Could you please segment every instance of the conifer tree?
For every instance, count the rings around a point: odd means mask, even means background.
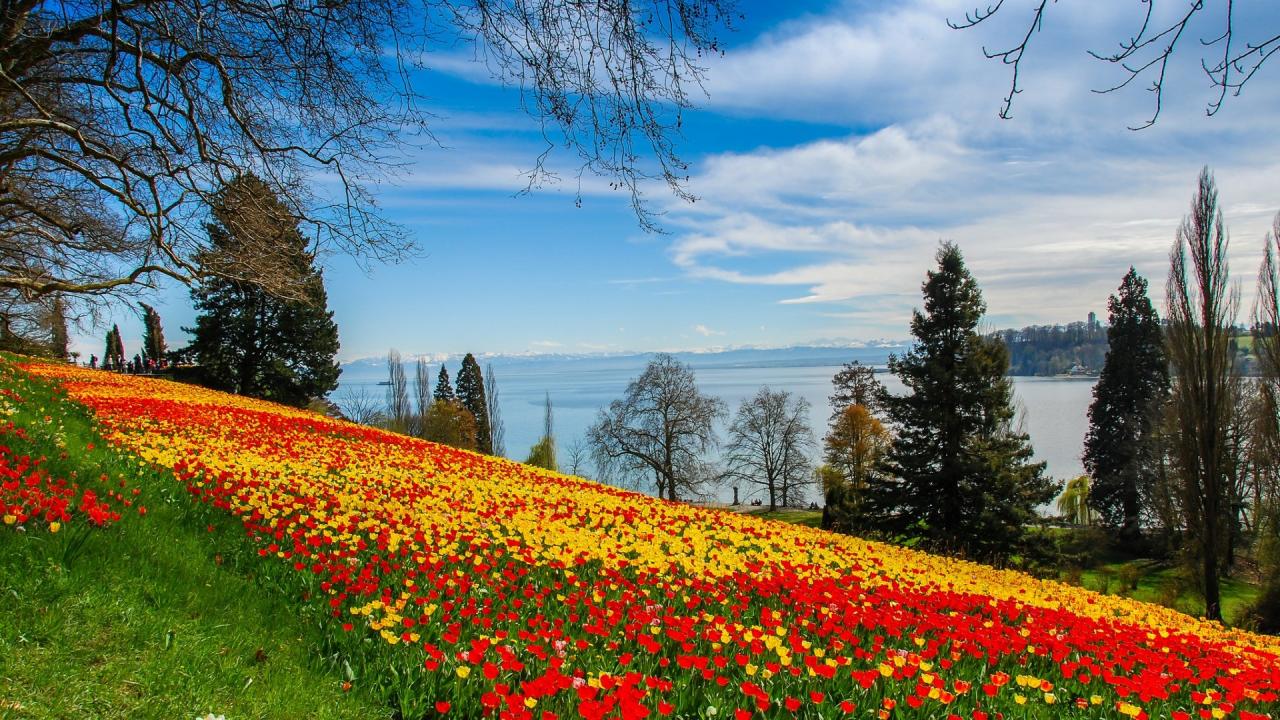
[[[493,447],[483,375],[481,369],[472,353],[467,353],[464,357],[456,382],[457,399],[474,417],[477,430],[477,448],[480,453],[493,454]]]
[[[341,367],[333,360],[339,348],[338,329],[328,308],[322,276],[293,215],[264,181],[251,175],[242,175],[229,182],[219,193],[211,212],[215,221],[208,226],[211,248],[200,261],[217,267],[221,275],[209,278],[191,291],[198,314],[191,347],[200,366],[202,381],[210,387],[303,407],[313,398],[323,396],[336,388]],[[236,269],[233,261],[245,247],[270,247],[281,274],[300,278],[302,299],[286,300],[270,295],[257,284],[230,278]]]
[[[104,350],[102,358],[102,368],[105,370],[112,370],[112,360],[115,354],[115,333],[118,331],[114,325],[113,328],[107,331],[104,342]]]
[[[906,395],[885,397],[886,412],[897,438],[888,453],[885,471],[869,478],[864,508],[872,526],[895,538],[917,538],[928,548],[993,561],[1018,551],[1027,524],[1036,517],[1035,508],[1056,496],[1056,484],[1043,475],[1044,463],[1031,463],[1032,451],[1027,434],[1015,430],[1011,382],[1006,376],[1009,355],[1002,342],[982,337],[976,329],[986,307],[980,289],[965,265],[958,246],[944,242],[937,252],[937,269],[929,272],[923,286],[924,311],[914,311],[911,327],[917,342],[905,355],[891,357],[888,368],[906,385]]]
[[[121,334],[117,325],[113,325],[112,332],[112,337],[113,345],[112,349],[114,370],[123,370],[125,366],[125,357],[126,357]]]
[[[157,311],[151,306],[145,303],[139,303],[144,312],[144,327],[143,350],[144,358],[152,360],[158,364],[162,362],[167,351],[167,346],[165,341],[160,317]]]
[[[66,314],[66,307],[61,295],[55,294],[51,300],[50,309],[50,351],[54,358],[61,360],[67,360],[69,349],[69,338]]]
[[[1083,461],[1092,478],[1088,495],[1089,505],[1109,527],[1118,529],[1121,540],[1132,542],[1138,539],[1142,506],[1142,489],[1157,471],[1153,442],[1158,414],[1169,393],[1170,383],[1159,317],[1147,295],[1147,282],[1131,267],[1123,279],[1117,294],[1109,298],[1108,350],[1089,412],[1090,425],[1085,441]]]
[[[442,361],[433,396],[435,401],[450,402],[455,402],[457,399],[446,367]]]

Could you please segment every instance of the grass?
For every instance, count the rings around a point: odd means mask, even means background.
[[[25,400],[8,419],[30,431],[33,444],[50,458],[49,469],[63,478],[74,472],[84,485],[104,473],[140,489],[135,501],[148,509],[144,518],[130,508],[119,523],[104,529],[86,527],[81,517],[52,535],[41,523],[20,531],[0,524],[0,718],[192,718],[209,713],[235,718],[387,718],[391,713],[343,689],[343,666],[321,656],[319,631],[299,615],[292,597],[272,585],[272,578],[254,574],[258,566],[233,559],[243,541],[234,524],[188,502],[172,478],[136,465],[104,448],[83,411],[55,398],[50,390],[0,370],[0,387],[18,387]],[[77,536],[85,538],[80,550],[73,552]]]
[[[783,508],[773,511],[765,509],[755,509],[745,510],[743,513],[763,518],[777,520],[793,524],[816,528],[821,526],[822,510],[816,510],[789,508]]]
[[[1182,568],[1149,560],[1133,560],[1128,562],[1108,563],[1081,573],[1081,583],[1083,587],[1101,592],[1128,596],[1143,601],[1166,605],[1193,616],[1202,616],[1204,611],[1204,600]],[[1242,611],[1255,601],[1260,592],[1258,586],[1235,577],[1221,579],[1220,590],[1223,619],[1233,625]],[[1123,578],[1126,572],[1137,587],[1127,587]]]

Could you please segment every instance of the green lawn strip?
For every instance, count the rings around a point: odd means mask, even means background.
[[[1081,573],[1081,584],[1086,588],[1108,593],[1124,595],[1143,601],[1166,605],[1193,616],[1203,615],[1204,608],[1203,599],[1192,583],[1182,577],[1182,569],[1151,560],[1139,559],[1127,562],[1111,563]],[[1223,617],[1230,624],[1234,624],[1240,613],[1255,601],[1260,591],[1257,585],[1237,577],[1222,578],[1220,589]],[[1138,573],[1137,586],[1134,590],[1124,586],[1120,579],[1126,565],[1136,566]]]
[[[751,510],[744,513],[767,519],[771,519],[798,525],[816,528],[821,526],[822,511],[818,510],[784,508],[773,511],[763,510]]]
[[[0,367],[0,387],[17,388],[25,400],[7,419],[29,430],[33,444],[49,457],[49,470],[64,478],[74,471],[81,484],[94,488],[102,472],[141,491],[118,523],[106,529],[92,529],[80,550],[68,559],[65,550],[84,529],[80,518],[51,535],[44,524],[30,522],[24,531],[0,525],[0,718],[193,718],[211,713],[229,718],[386,718],[389,712],[356,693],[343,692],[341,666],[322,657],[319,630],[300,616],[294,597],[271,589],[269,579],[254,576],[252,566],[219,560],[244,541],[236,524],[225,520],[209,532],[210,512],[192,505],[172,478],[104,448],[83,408],[54,397],[51,390]],[[148,507],[144,518],[135,511],[139,504]]]

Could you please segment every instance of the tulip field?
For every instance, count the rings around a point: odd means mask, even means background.
[[[342,657],[342,683],[391,707],[400,717],[587,718],[1135,718],[1280,720],[1280,638],[1255,635],[1196,619],[1163,607],[842,535],[672,502],[275,405],[181,384],[26,361],[21,369],[60,387],[71,401],[88,408],[110,448],[158,468],[189,498],[239,525],[251,554],[288,577],[294,603],[324,626],[326,652]],[[2,456],[4,521],[49,533],[68,523],[145,522],[124,489],[61,486],[20,494],[37,461]],[[50,493],[61,510],[46,520]]]

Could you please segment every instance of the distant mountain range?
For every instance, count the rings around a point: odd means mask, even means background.
[[[856,360],[868,365],[884,365],[891,354],[904,352],[911,345],[906,341],[879,340],[856,344],[846,341],[842,344],[834,340],[826,343],[776,348],[750,347],[677,352],[670,353],[681,361],[697,369],[756,367],[810,367],[833,366]],[[477,355],[480,365],[492,364],[497,369],[536,365],[549,368],[559,365],[588,362],[595,368],[635,367],[656,352],[621,352],[617,353],[530,353]],[[344,380],[369,379],[386,375],[386,355],[356,359],[342,364]],[[405,363],[415,362],[420,356],[433,366],[443,362],[456,366],[462,355],[405,355]]]

